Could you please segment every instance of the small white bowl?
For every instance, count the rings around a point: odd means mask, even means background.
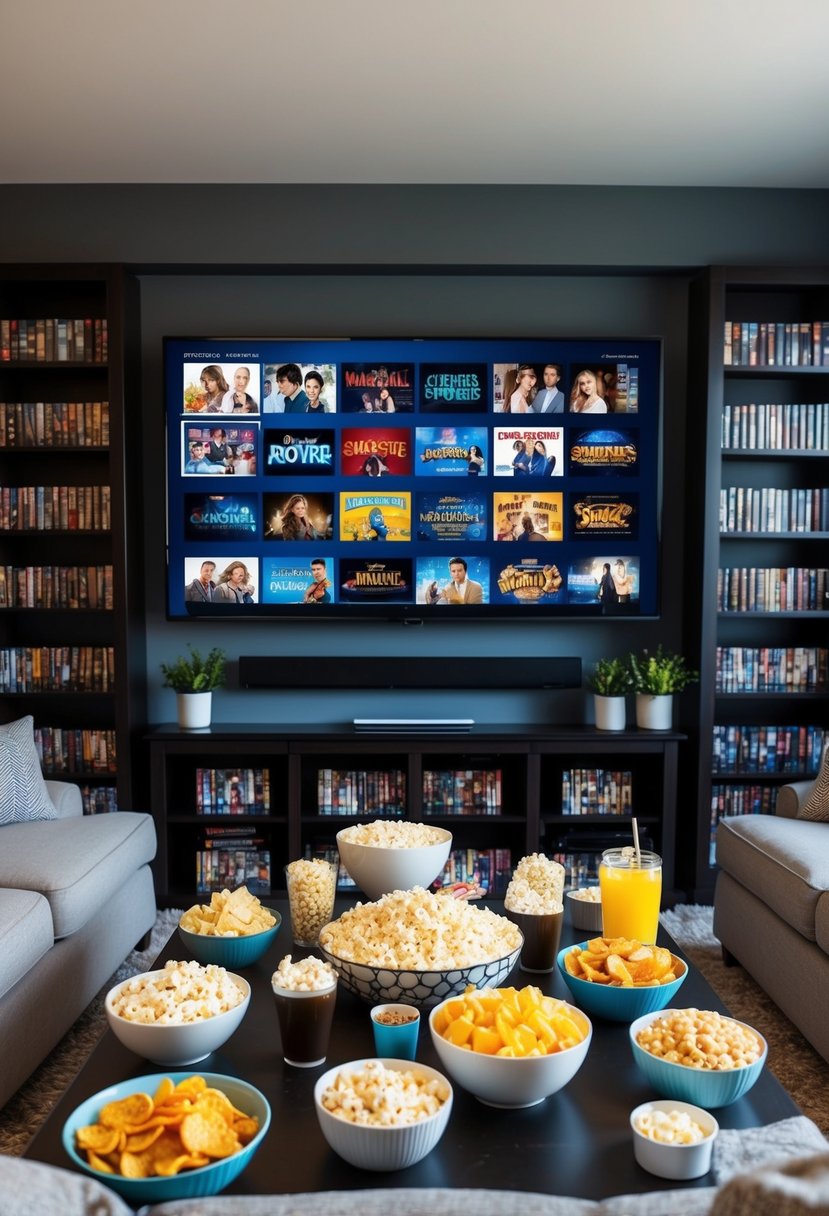
[[[166,1067],[179,1067],[193,1064],[204,1059],[226,1042],[238,1027],[246,1013],[250,1001],[251,985],[241,976],[228,971],[229,978],[242,990],[243,1000],[231,1010],[191,1023],[176,1025],[144,1024],[127,1020],[115,1012],[114,1003],[124,987],[135,979],[150,978],[163,974],[163,969],[133,977],[114,986],[105,997],[105,1010],[109,1025],[116,1037],[130,1050],[150,1061]]]
[[[687,1181],[701,1177],[710,1171],[713,1147],[719,1128],[717,1120],[707,1111],[693,1104],[672,1099],[666,1099],[646,1102],[635,1108],[630,1117],[633,1139],[634,1156],[638,1164],[644,1169],[655,1176],[676,1181]],[[666,1143],[651,1139],[637,1128],[637,1123],[641,1115],[653,1110],[686,1114],[705,1132],[703,1140],[690,1144]]]
[[[591,933],[602,934],[602,905],[600,899],[596,902],[577,898],[574,890],[567,890],[566,895],[570,910],[571,922],[574,928]]]
[[[314,1088],[314,1104],[323,1135],[331,1148],[350,1164],[358,1168],[376,1171],[390,1171],[404,1169],[420,1161],[437,1145],[447,1126],[453,1102],[452,1086],[444,1075],[431,1067],[410,1061],[376,1057],[385,1068],[399,1072],[412,1071],[433,1080],[440,1080],[446,1087],[449,1095],[436,1112],[412,1124],[395,1126],[367,1126],[349,1122],[334,1115],[322,1105],[322,1095],[339,1075],[359,1072],[370,1060],[364,1059],[342,1064],[327,1071],[316,1082]]]
[[[350,876],[371,902],[394,890],[409,890],[417,886],[427,888],[442,872],[452,846],[452,832],[429,824],[441,838],[435,844],[414,848],[376,847],[350,842],[343,837],[344,828],[336,836],[340,860]]]

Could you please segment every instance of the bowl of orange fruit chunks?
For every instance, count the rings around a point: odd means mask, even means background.
[[[592,1036],[592,1023],[582,1011],[558,999],[546,995],[537,986],[516,987],[469,989],[440,1003],[430,1012],[429,1025],[433,1045],[441,1063],[451,1079],[487,1105],[504,1108],[518,1108],[536,1105],[568,1084],[585,1060]]]
[[[566,947],[558,952],[558,968],[577,1005],[591,1015],[614,1021],[630,1022],[645,1014],[663,1009],[670,1003],[688,974],[687,964],[663,947],[642,943],[634,939],[598,937],[577,945]]]

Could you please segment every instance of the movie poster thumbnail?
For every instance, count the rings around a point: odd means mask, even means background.
[[[545,404],[547,413],[564,413],[566,409],[566,395],[558,396],[556,392],[565,394],[564,366],[558,362],[542,363],[515,363],[497,363],[493,365],[493,409],[495,413],[519,414],[541,412]],[[545,379],[545,371],[549,367],[550,373]],[[552,391],[548,401],[547,388]]]
[[[639,473],[639,453],[638,428],[622,431],[603,428],[598,428],[569,434],[569,470],[572,475],[613,476],[631,476]]]
[[[372,427],[361,428],[344,428],[341,433],[341,471],[344,476],[376,477],[410,475],[412,470],[412,444],[411,431],[407,428]]]
[[[185,556],[183,564],[184,596],[185,604],[246,605],[260,602],[258,581],[259,575],[259,557],[249,555],[241,545],[239,550],[226,550],[195,556]]]
[[[216,494],[200,493],[186,493],[184,497],[184,536],[186,540],[203,541],[209,543],[258,538],[260,531],[259,508],[259,498],[257,494],[237,493]]]
[[[588,494],[576,492],[568,495],[569,534],[573,539],[617,538],[638,539],[639,494]]]
[[[420,364],[420,378],[419,407],[421,412],[481,413],[488,410],[488,369],[486,364],[453,363],[441,364]]]
[[[342,364],[342,411],[354,413],[387,414],[412,411],[414,407],[414,364],[381,363],[361,364]]]
[[[531,557],[525,556],[506,563],[493,571],[492,588],[492,602],[499,604],[511,604],[531,607],[566,602],[566,589],[564,573],[556,564],[544,561],[542,557]]]
[[[306,493],[294,491],[290,493],[264,493],[263,498],[263,536],[265,540],[304,541],[321,541],[332,540],[333,534],[334,494],[314,492]]]
[[[186,362],[183,367],[183,412],[187,414],[195,413],[232,415],[259,414],[261,397],[261,367],[259,363],[241,359],[231,362]]]
[[[563,541],[563,493],[538,491],[509,493],[497,492],[493,495],[493,538],[498,541]]]
[[[262,463],[264,474],[272,476],[329,476],[334,474],[335,430],[328,428],[309,427],[303,423],[300,427],[288,425],[278,428],[266,428],[263,433]]]
[[[495,476],[526,477],[546,478],[564,476],[564,462],[563,429],[559,427],[496,426],[493,430],[493,472]]]
[[[421,476],[476,476],[489,474],[489,438],[487,428],[483,427],[446,426],[429,428],[415,428],[415,473]]]
[[[344,541],[372,541],[407,542],[411,540],[411,493],[407,491],[394,493],[375,493],[341,492],[339,496],[340,515],[339,520],[339,540]]]
[[[639,412],[639,370],[636,364],[616,362],[604,362],[597,365],[571,367],[571,379],[569,387],[568,410],[572,412],[587,412],[597,414],[625,414]]]
[[[257,471],[257,443],[259,432],[259,423],[240,425],[217,420],[215,425],[206,422],[201,424],[186,422],[182,424],[181,457],[181,472],[183,476],[217,476],[229,474],[237,476],[254,476]]]
[[[621,556],[617,552],[595,557],[585,558],[570,562],[567,573],[567,602],[574,604],[598,604],[606,612],[639,600],[639,558],[635,556]]]
[[[488,535],[487,514],[488,496],[474,493],[468,494],[426,492],[416,494],[415,518],[416,538],[421,541],[435,541],[456,543],[470,541],[485,541]]]
[[[281,364],[265,364],[263,371],[262,413],[312,414],[333,413],[337,411],[337,365],[332,363],[316,364],[289,361]]]
[[[416,602],[420,604],[438,605],[482,604],[490,602],[490,563],[488,558],[473,556],[464,553],[445,557],[424,556],[417,559],[416,570]]]
[[[264,603],[277,604],[326,604],[334,602],[336,598],[334,558],[329,555],[317,555],[310,552],[300,556],[283,556],[283,550],[275,556],[265,556],[262,566],[262,599]]]
[[[349,556],[339,560],[339,601],[360,604],[381,603],[409,603],[413,602],[412,579],[412,560],[408,558],[385,557],[379,560],[374,558],[356,558]]]

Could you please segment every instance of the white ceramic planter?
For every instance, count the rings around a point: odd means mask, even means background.
[[[673,717],[673,698],[672,694],[662,695],[656,695],[645,693],[637,693],[636,698],[636,723],[638,727],[646,729],[671,730]]]
[[[193,693],[177,693],[177,703],[178,723],[181,729],[199,729],[211,726],[212,691]]]
[[[598,729],[614,731],[624,730],[626,725],[626,700],[623,695],[609,696],[594,694],[595,725]]]

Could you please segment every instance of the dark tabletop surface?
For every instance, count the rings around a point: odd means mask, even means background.
[[[299,1070],[284,1064],[269,978],[281,958],[290,951],[295,959],[310,953],[292,946],[287,902],[270,901],[283,915],[283,925],[266,956],[242,972],[252,985],[251,1003],[243,1023],[222,1049],[191,1069],[239,1076],[255,1084],[271,1103],[273,1118],[267,1139],[229,1193],[243,1194],[355,1189],[375,1186],[505,1188],[599,1199],[618,1193],[660,1190],[672,1185],[645,1172],[634,1162],[628,1116],[635,1106],[655,1096],[634,1064],[626,1024],[593,1020],[593,1039],[585,1062],[570,1084],[537,1106],[510,1111],[487,1107],[456,1085],[453,1112],[442,1140],[424,1160],[406,1170],[382,1175],[359,1170],[342,1161],[328,1146],[319,1129],[313,1103],[313,1085],[322,1072],[335,1065],[374,1054],[368,1004],[340,988],[326,1064]],[[60,1137],[64,1121],[80,1102],[116,1081],[164,1070],[127,1051],[109,1030],[27,1149],[26,1156],[70,1168]],[[736,1103],[715,1112],[721,1128],[757,1127],[801,1113],[767,1068],[751,1091]],[[675,1004],[728,1012],[702,976],[692,967]],[[516,969],[509,980],[516,986],[538,984],[547,994],[570,999],[560,975],[533,976]],[[425,1015],[422,1019],[417,1060],[439,1068]],[[187,957],[175,932],[159,960]],[[573,930],[566,919],[561,945],[584,940],[589,934]],[[661,930],[659,942],[685,956]],[[712,1185],[710,1175],[684,1186]]]

